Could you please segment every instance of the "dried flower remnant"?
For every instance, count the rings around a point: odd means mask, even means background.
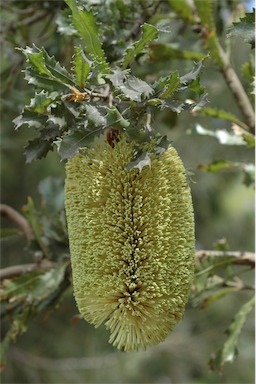
[[[107,141],[92,150],[85,149],[68,161],[66,168],[67,174],[65,189],[67,217],[73,275],[74,294],[79,310],[85,319],[97,327],[104,322],[110,331],[110,342],[119,349],[128,350],[138,349],[140,344],[142,348],[162,342],[183,316],[193,277],[194,263],[194,223],[191,197],[183,165],[175,149],[171,147],[159,157],[151,155],[151,167],[147,166],[140,170],[126,168],[133,156],[134,146],[122,137],[111,147]]]

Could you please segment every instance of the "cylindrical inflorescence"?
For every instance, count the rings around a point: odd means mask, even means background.
[[[192,283],[194,268],[194,222],[191,196],[183,165],[176,151],[172,146],[159,157],[152,155],[151,166],[143,167],[141,171],[137,168],[127,169],[134,153],[134,144],[127,142],[124,136],[112,146],[105,142],[94,149],[85,149],[68,161],[66,167],[67,175],[65,187],[65,200],[70,246],[74,292],[78,308],[85,319],[97,327],[104,322],[110,331],[110,342],[119,349],[127,350],[138,349],[140,344],[144,350],[148,346],[161,342],[182,318]]]

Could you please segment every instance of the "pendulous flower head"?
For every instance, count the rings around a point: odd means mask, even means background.
[[[172,146],[159,157],[152,155],[151,166],[143,167],[141,171],[137,168],[127,169],[134,153],[134,144],[126,142],[123,135],[119,141],[112,146],[105,142],[94,149],[85,149],[68,161],[66,168],[65,200],[70,246],[74,292],[78,308],[85,319],[97,327],[104,322],[110,331],[110,342],[119,349],[128,350],[138,349],[140,344],[144,350],[148,346],[156,344],[164,340],[169,333],[182,318],[190,290],[194,271],[194,222],[191,196],[183,164],[176,151]]]

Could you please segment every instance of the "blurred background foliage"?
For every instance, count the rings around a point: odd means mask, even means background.
[[[8,351],[7,364],[2,377],[2,383],[194,383],[254,383],[254,319],[252,313],[248,316],[241,336],[238,342],[239,356],[234,364],[226,364],[221,374],[211,371],[208,366],[209,357],[222,346],[226,339],[225,332],[234,316],[251,296],[250,290],[239,289],[206,307],[196,304],[196,297],[192,298],[182,322],[165,342],[149,349],[145,352],[127,353],[116,351],[108,343],[108,335],[103,326],[98,329],[79,319],[69,282],[63,278],[65,271],[60,269],[57,276],[65,280],[57,293],[51,286],[51,279],[36,287],[43,300],[39,304],[48,308],[31,321],[27,332],[20,336]],[[1,2],[1,178],[2,182],[1,195],[2,202],[25,214],[38,218],[34,228],[45,235],[54,261],[61,254],[65,263],[67,240],[63,210],[64,161],[60,161],[56,150],[48,153],[46,158],[27,164],[23,153],[25,144],[36,135],[30,128],[15,130],[13,122],[33,96],[33,88],[24,81],[25,58],[16,48],[30,46],[45,47],[46,51],[69,70],[77,37],[68,21],[69,9],[64,1],[16,1],[10,0]],[[245,170],[244,165],[254,163],[254,149],[244,145],[233,145],[220,143],[217,137],[202,133],[202,129],[215,133],[219,130],[231,132],[232,122],[221,117],[213,118],[196,112],[184,111],[179,114],[169,109],[155,111],[152,123],[158,132],[167,136],[177,150],[191,176],[191,185],[195,214],[197,249],[228,249],[238,251],[254,251],[254,194],[251,170]],[[118,61],[129,41],[138,39],[142,22],[157,25],[163,32],[160,38],[149,46],[148,54],[137,58],[131,65],[133,73],[140,78],[151,82],[176,70],[182,75],[191,71],[194,61],[200,61],[209,51],[194,24],[189,21],[191,15],[177,5],[178,1],[135,0],[88,0],[80,3],[91,6],[97,14],[104,50],[110,62]],[[243,85],[248,95],[252,99],[251,73],[254,73],[250,44],[239,36],[226,37],[228,30],[248,12],[252,12],[252,3],[248,1],[228,0],[224,1],[216,0],[214,4],[214,17],[219,39]],[[243,117],[216,63],[211,58],[204,60],[204,67],[200,74],[200,82],[206,89],[209,102],[206,107],[221,109],[231,113],[243,122]],[[2,268],[14,265],[33,262],[31,250],[22,236],[15,234],[2,240]],[[247,266],[235,266],[229,274],[251,286],[254,276],[251,268]],[[206,172],[207,166],[215,161],[218,166],[221,159],[225,164],[232,161],[232,166],[226,166],[218,172]],[[47,307],[43,291],[45,286],[51,292],[52,308]],[[10,318],[5,315],[1,331],[3,337],[9,327]],[[8,219],[2,218],[2,228],[16,228]],[[58,310],[53,311],[54,304]]]

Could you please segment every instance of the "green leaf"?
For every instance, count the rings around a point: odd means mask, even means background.
[[[56,147],[57,145],[57,150],[62,160],[70,158],[74,156],[81,148],[88,147],[91,145],[93,141],[96,136],[103,132],[103,126],[98,128],[86,129],[77,129],[64,135],[62,138],[58,138],[55,142]]]
[[[138,168],[140,172],[146,166],[152,167],[151,166],[151,161],[149,153],[145,152],[144,152],[134,161],[129,163],[127,167],[127,169],[131,169]]]
[[[107,64],[104,52],[101,46],[101,43],[99,38],[99,34],[95,18],[92,12],[85,9],[81,10],[77,8],[75,0],[65,0],[72,12],[72,16],[73,24],[76,29],[79,33],[83,40],[88,51],[94,59],[96,59],[102,71],[108,70],[108,64]]]
[[[52,92],[50,93],[43,90],[39,93],[35,92],[35,97],[31,99],[30,105],[26,109],[35,112],[39,114],[48,114],[48,108],[56,99],[60,98],[60,97],[58,92]]]
[[[130,122],[121,115],[121,114],[115,106],[111,106],[113,107],[107,109],[106,124],[106,126],[110,126],[114,128],[122,128],[124,129],[129,127],[130,126]]]
[[[161,99],[165,99],[173,94],[178,88],[180,84],[180,80],[178,71],[174,71],[176,72],[173,72],[168,76],[164,78],[161,78],[157,85],[157,90],[160,89],[164,90],[159,94],[159,98]]]
[[[227,331],[228,337],[222,348],[219,349],[212,357],[209,362],[210,368],[214,371],[221,371],[224,364],[227,362],[233,363],[236,358],[238,354],[238,350],[237,345],[239,336],[247,318],[247,317],[253,308],[255,301],[254,295],[250,300],[241,307],[240,311],[236,314],[231,323]]]
[[[220,144],[225,145],[237,145],[241,146],[246,145],[246,143],[240,135],[237,135],[224,129],[219,129],[214,131],[206,129],[199,124],[196,124],[193,129],[189,131],[189,133],[197,135],[209,136],[213,137],[218,140]]]
[[[1,301],[5,301],[13,306],[15,302],[19,312],[13,317],[10,328],[1,343],[1,365],[4,366],[5,364],[7,350],[11,342],[15,341],[17,337],[26,331],[29,321],[54,300],[64,280],[67,263],[58,264],[57,268],[53,268],[46,272],[34,272],[9,280],[1,286]]]
[[[183,84],[187,84],[193,80],[195,80],[198,76],[201,71],[201,70],[203,66],[203,60],[200,60],[199,62],[195,64],[193,68],[189,73],[184,75],[181,77],[180,78],[180,82]]]
[[[132,46],[127,48],[126,52],[124,53],[124,57],[122,67],[124,69],[126,69],[130,63],[151,41],[155,40],[158,36],[158,32],[157,28],[152,25],[145,23],[141,26],[142,32],[142,33],[141,37],[139,41],[134,42]]]
[[[73,60],[76,83],[79,87],[83,88],[87,80],[88,76],[91,71],[91,64],[92,64],[85,56],[83,51],[81,47],[75,47],[75,52]]]
[[[190,51],[176,48],[171,45],[164,44],[160,43],[154,43],[149,45],[149,55],[151,60],[164,61],[168,61],[172,59],[177,60],[193,60],[198,61],[202,60],[205,56],[205,55],[199,52]]]
[[[40,49],[33,45],[33,47],[28,47],[24,49],[20,49],[24,54],[26,56],[27,60],[32,67],[33,71],[33,75],[37,78],[38,74],[49,81],[53,81],[59,83],[64,86],[74,86],[75,84],[71,76],[64,67],[60,66],[59,62],[56,62],[54,56],[50,57],[44,48]],[[29,81],[31,84],[31,74],[28,68],[27,73],[29,77]]]
[[[36,138],[32,140],[29,140],[24,152],[26,157],[26,163],[30,163],[34,160],[39,159],[46,157],[47,153],[52,150],[52,143],[48,141],[43,140],[40,138]]]
[[[238,37],[242,38],[243,40],[251,45],[254,50],[255,46],[255,10],[254,8],[252,13],[246,13],[244,17],[240,19],[240,22],[234,23],[232,28],[227,35],[227,37],[237,36]]]
[[[47,116],[42,115],[38,115],[38,113],[31,110],[25,109],[24,109],[21,115],[20,115],[13,120],[14,125],[16,130],[20,128],[21,126],[26,124],[30,127],[39,128],[41,128],[45,126],[47,121]]]
[[[111,81],[115,88],[119,90],[123,95],[131,100],[138,102],[142,101],[142,98],[146,98],[155,91],[144,81],[134,76],[129,75],[129,70],[121,71],[119,68],[111,72],[113,73],[105,76]]]

